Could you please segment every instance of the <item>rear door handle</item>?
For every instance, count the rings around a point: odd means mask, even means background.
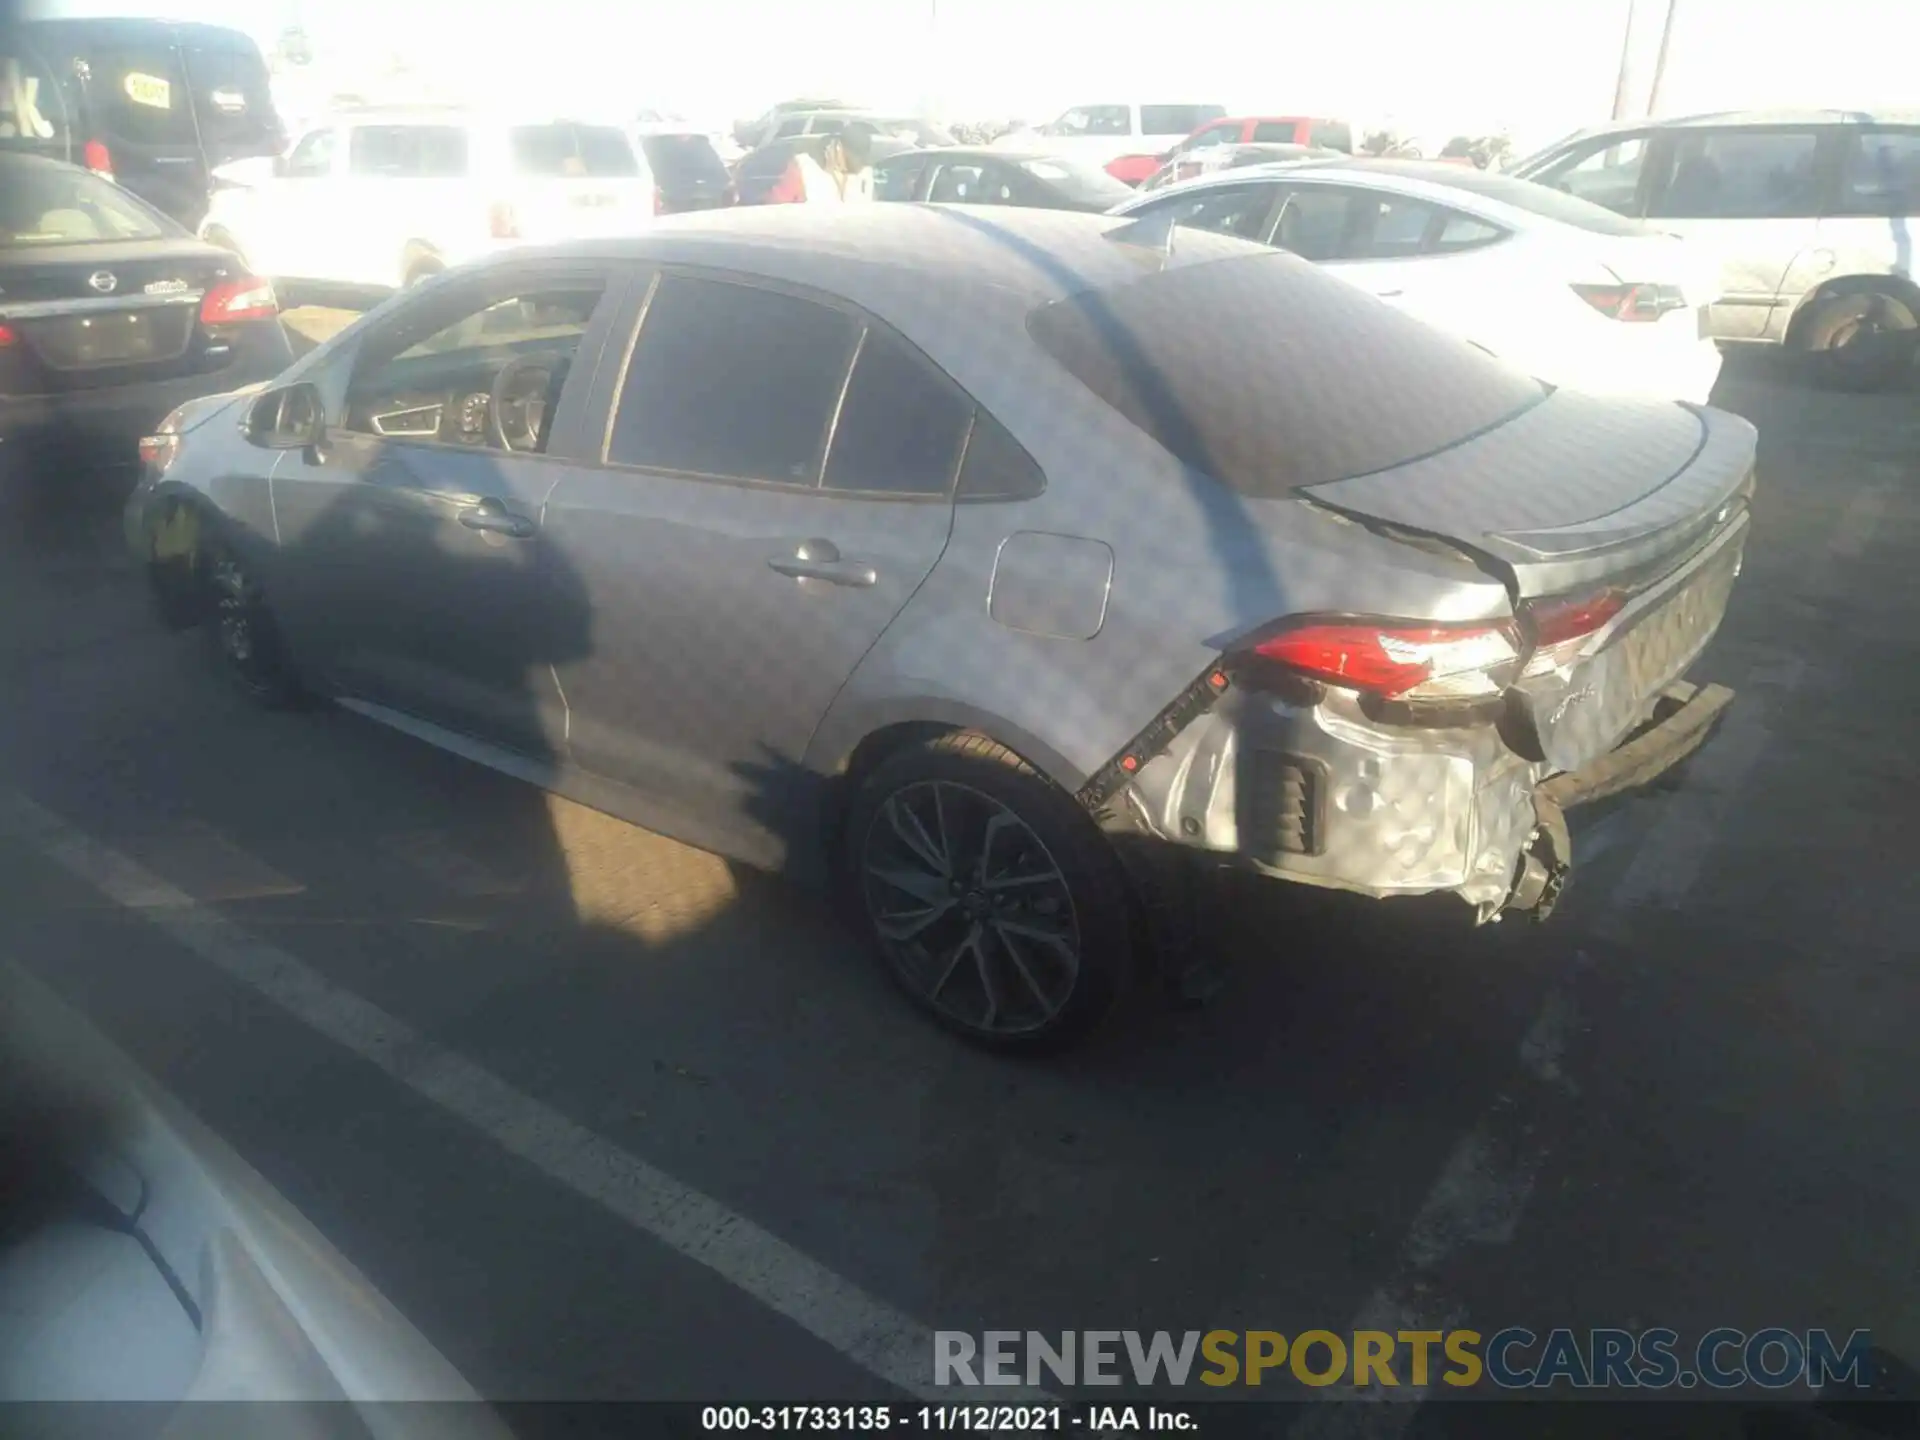
[[[851,588],[867,588],[877,583],[877,570],[870,564],[844,559],[832,541],[816,538],[801,542],[791,554],[771,556],[767,563],[775,572],[798,579],[813,579]]]
[[[460,511],[457,517],[462,525],[473,530],[504,535],[513,538],[531,538],[538,528],[533,521],[507,511],[496,502],[489,501]]]

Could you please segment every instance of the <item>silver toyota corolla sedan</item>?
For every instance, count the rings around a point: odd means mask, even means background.
[[[316,695],[625,819],[753,864],[838,883],[906,990],[945,1023],[987,1043],[1033,1047],[1082,1033],[1162,948],[1176,856],[1233,860],[1272,877],[1384,897],[1449,891],[1483,919],[1550,909],[1571,864],[1565,809],[1652,778],[1700,743],[1731,694],[1681,682],[1722,619],[1749,526],[1756,434],[1744,420],[1706,408],[1557,392],[1291,256],[1226,237],[1084,214],[905,206],[776,207],[667,221],[641,237],[518,252],[442,276],[383,304],[258,391],[185,405],[148,441],[127,533],[168,623],[204,626],[237,683],[268,704]]]

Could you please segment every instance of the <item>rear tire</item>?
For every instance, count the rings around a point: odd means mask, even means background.
[[[197,560],[207,588],[203,630],[213,658],[230,683],[250,701],[267,709],[300,708],[310,699],[287,658],[276,621],[260,587],[236,551],[223,541],[212,538]]]
[[[1119,858],[1082,806],[1007,748],[976,732],[942,735],[892,754],[858,785],[844,827],[843,877],[855,919],[909,997],[943,1026],[988,1049],[1032,1053],[1060,1048],[1086,1035],[1111,1013],[1132,977],[1137,952],[1133,906]]]
[[[1803,340],[1815,381],[1830,388],[1862,393],[1894,387],[1911,372],[1920,331],[1920,320],[1905,302],[1889,293],[1875,291],[1836,296],[1820,302],[1804,321]]]

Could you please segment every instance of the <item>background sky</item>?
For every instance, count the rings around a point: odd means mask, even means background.
[[[669,108],[717,123],[756,112],[784,96],[824,92],[881,107],[926,108],[956,118],[1016,116],[1039,122],[1074,104],[1135,100],[1219,102],[1231,110],[1327,113],[1362,125],[1391,124],[1437,146],[1453,133],[1509,130],[1522,150],[1608,116],[1631,0],[1320,0],[1216,0],[1191,8],[1166,0],[549,0],[519,6],[503,0],[40,0],[40,14],[165,14],[237,25],[269,45],[287,24],[302,24],[320,57],[314,83],[333,82],[405,54],[422,78],[477,99],[496,97],[631,113],[642,107]],[[1660,112],[1771,105],[1920,106],[1920,0],[1681,0]],[[1637,98],[1644,99],[1665,0],[1636,0]]]

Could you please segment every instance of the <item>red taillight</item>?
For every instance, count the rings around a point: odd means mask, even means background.
[[[768,192],[767,203],[773,204],[786,203],[804,203],[806,198],[804,177],[797,163],[791,161],[783,171],[780,178]]]
[[[0,348],[5,348],[16,344],[18,338],[15,332],[4,324],[0,324]]]
[[[657,185],[653,188],[652,203],[652,210],[656,216],[665,213],[667,204],[665,195],[661,187]]]
[[[1671,312],[1687,308],[1687,303],[1681,288],[1669,285],[1637,284],[1605,285],[1575,284],[1571,287],[1579,297],[1608,318],[1629,322],[1652,322]]]
[[[489,213],[489,230],[491,238],[499,240],[510,240],[520,238],[520,231],[516,212],[511,204],[503,202],[491,206]]]
[[[266,280],[251,276],[216,284],[207,291],[202,301],[200,319],[205,325],[217,325],[272,318],[278,315],[277,298],[271,284]]]
[[[85,169],[109,179],[113,178],[113,163],[111,153],[107,146],[101,141],[96,139],[85,142],[82,151],[82,161]]]
[[[1605,628],[1625,607],[1630,597],[1625,591],[1609,588],[1588,594],[1530,601],[1523,610],[1535,647],[1524,672],[1529,676],[1547,673],[1575,662],[1592,637]]]
[[[1271,636],[1255,645],[1255,653],[1319,680],[1393,699],[1474,699],[1498,696],[1510,681],[1520,653],[1514,629],[1506,624],[1443,625],[1351,622],[1307,623]]]

